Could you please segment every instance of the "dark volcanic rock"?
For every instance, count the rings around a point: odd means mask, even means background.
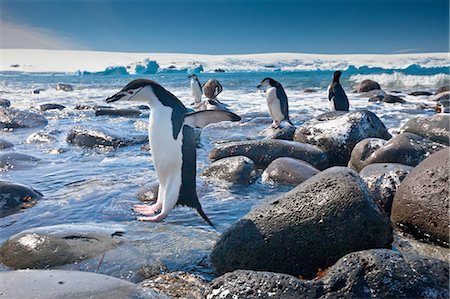
[[[50,104],[45,104],[39,105],[39,110],[43,111],[54,110],[61,110],[65,108],[65,106],[58,104],[54,104],[48,103]]]
[[[105,115],[114,116],[133,117],[137,117],[141,115],[141,111],[134,109],[116,109],[102,108],[98,108],[100,109],[96,109],[95,114],[97,116]]]
[[[143,289],[133,283],[113,277],[105,275],[80,271],[48,270],[20,270],[16,271],[6,271],[0,272],[0,280],[2,283],[2,295],[6,298],[64,298],[68,299],[83,298],[99,299],[116,298],[151,299],[152,298],[168,298],[148,289]]]
[[[433,95],[433,93],[426,91],[416,91],[411,93],[408,95],[415,96],[429,96]]]
[[[368,91],[381,89],[380,85],[376,82],[372,80],[368,79],[364,80],[356,87],[357,92],[368,92]]]
[[[228,229],[217,242],[210,256],[212,263],[220,273],[241,269],[246,269],[270,271],[313,277],[319,269],[325,269],[350,252],[372,248],[388,247],[392,241],[392,230],[388,219],[381,211],[370,194],[365,184],[355,171],[343,167],[333,167],[314,176],[284,195],[263,206],[255,208]]]
[[[364,167],[370,164],[377,163],[397,163],[411,166],[415,166],[425,159],[431,154],[438,151],[444,147],[443,145],[417,135],[412,133],[403,133],[396,136],[390,140],[381,147],[375,151],[363,161],[360,164]]]
[[[321,299],[330,298],[436,298],[444,299],[449,297],[448,285],[449,273],[449,264],[439,260],[419,257],[415,255],[405,254],[383,249],[356,252],[349,254],[339,260],[336,264],[329,268],[324,276],[318,280],[310,281],[302,280],[289,275],[269,272],[258,272],[246,270],[238,270],[224,275],[213,280],[206,294],[208,299],[218,298],[222,299],[243,298],[317,298]]]
[[[438,259],[446,262],[450,262],[449,248],[427,243],[421,242],[416,240],[411,236],[402,232],[394,231],[394,241],[392,245],[393,250],[395,250],[403,254],[413,254],[422,256],[430,258]]]
[[[24,111],[19,110],[11,108],[0,108],[0,129],[7,128],[7,129],[24,128],[32,128],[47,125],[48,121],[42,116],[38,114],[30,112]]]
[[[369,111],[361,110],[362,111],[344,112],[340,111],[325,113],[305,123],[296,130],[294,140],[315,145],[327,152],[329,156],[329,161],[331,165],[347,165],[352,151],[355,145],[363,139],[373,137],[387,139],[391,137],[384,125],[376,115]]]
[[[209,154],[209,159],[213,161],[232,156],[245,156],[251,159],[258,167],[265,168],[275,159],[281,157],[290,157],[300,159],[309,163],[319,169],[325,169],[328,165],[328,161],[327,154],[317,147],[313,145],[284,140],[260,140],[258,141],[252,141],[234,142],[216,145]]]
[[[34,157],[30,155],[13,152],[8,153],[0,154],[0,171],[8,171],[28,169],[34,167],[41,160],[38,158]]]
[[[101,227],[85,225],[55,225],[57,226],[40,227],[27,230],[17,234],[8,239],[0,248],[0,262],[12,268],[21,269],[32,268],[36,269],[52,267],[69,264],[97,256],[117,246],[120,242],[120,237],[116,237],[117,233],[110,229],[102,229]]]
[[[373,194],[375,199],[388,216],[390,214],[393,200],[395,193],[401,182],[409,173],[413,168],[411,166],[393,163],[375,163],[367,166],[362,169],[359,174],[366,183],[369,189]]]
[[[417,237],[428,237],[432,240],[441,244],[448,246],[449,242],[449,219],[448,215],[449,205],[449,169],[450,165],[449,161],[450,151],[448,147],[436,153],[426,159],[415,168],[404,180],[397,191],[393,202],[391,218],[394,224]]]
[[[401,132],[408,132],[416,134],[429,139],[436,142],[448,145],[450,144],[450,115],[446,114],[437,114],[430,116],[426,116],[416,117],[411,119],[402,127]]]
[[[207,285],[203,278],[197,275],[185,272],[172,272],[159,275],[155,277],[144,281],[140,283],[140,286],[151,289],[165,295],[170,296],[170,298],[180,298],[201,299],[205,299],[204,294],[207,288]]]
[[[365,162],[372,154],[374,152],[386,144],[387,140],[382,139],[378,138],[368,138],[363,140],[356,144],[352,151],[350,160],[347,166],[359,172],[366,164]]]
[[[399,96],[391,95],[388,94],[383,97],[382,102],[387,103],[406,103],[406,101],[400,97]]]
[[[276,128],[269,127],[259,133],[259,135],[264,136],[265,136],[269,139],[277,139],[288,140],[292,141],[295,133],[296,128],[293,126],[288,125],[282,128]]]
[[[10,101],[5,99],[0,98],[0,107],[5,107],[3,108],[10,107]]]
[[[385,95],[374,95],[368,98],[370,99],[367,101],[372,102],[381,102],[383,100],[384,96]]]
[[[265,169],[262,175],[263,182],[265,181],[282,184],[288,184],[297,185],[301,183],[320,172],[320,171],[311,165],[301,160],[287,157],[283,157],[275,160]]]
[[[10,142],[6,140],[2,139],[0,139],[0,150],[3,149],[5,149],[10,148],[14,146],[13,143]]]
[[[202,172],[202,176],[205,176],[209,178],[214,179],[224,180],[230,182],[249,183],[253,181],[256,173],[254,163],[252,160],[244,156],[234,156],[221,159],[214,162],[210,165]]]
[[[0,217],[4,217],[8,215],[12,214],[24,208],[31,207],[35,202],[44,197],[41,193],[31,188],[24,185],[19,184],[5,181],[0,181]]]
[[[95,129],[90,129],[77,127],[71,129],[67,136],[67,142],[75,144],[82,147],[101,147],[105,146],[114,147],[118,147],[144,143],[148,141],[148,135],[124,136],[120,136],[107,129],[103,128]]]

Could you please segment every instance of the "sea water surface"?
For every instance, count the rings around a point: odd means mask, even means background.
[[[216,143],[263,138],[257,134],[271,124],[264,93],[256,91],[256,87],[263,78],[271,77],[282,83],[288,96],[291,119],[296,126],[330,109],[325,90],[332,76],[332,71],[319,71],[286,72],[274,70],[269,72],[201,73],[197,75],[202,83],[211,78],[219,80],[224,88],[218,99],[243,118],[241,122],[213,124],[202,130],[200,146],[197,150],[197,181],[199,198],[205,212],[216,226],[216,230],[208,227],[192,209],[176,207],[162,223],[137,222],[131,207],[139,203],[136,193],[149,183],[157,179],[151,155],[136,145],[117,148],[82,148],[66,143],[66,137],[71,128],[81,126],[91,128],[107,128],[118,134],[147,134],[148,110],[136,118],[96,116],[94,110],[74,110],[75,105],[107,105],[104,100],[132,80],[141,77],[154,80],[174,94],[187,106],[193,101],[186,72],[166,72],[149,75],[81,75],[54,73],[0,73],[0,97],[10,100],[14,108],[40,113],[48,119],[48,125],[40,128],[6,130],[0,131],[0,137],[15,144],[11,150],[1,150],[0,154],[10,151],[32,155],[42,160],[26,169],[0,171],[0,179],[25,184],[43,193],[46,197],[30,209],[0,219],[0,244],[13,235],[29,228],[62,224],[95,224],[102,227],[120,226],[136,245],[106,258],[100,272],[136,281],[136,268],[156,260],[163,260],[171,270],[184,270],[201,274],[209,279],[215,275],[206,258],[218,236],[252,208],[289,190],[292,186],[271,185],[258,180],[251,185],[229,184],[204,178],[199,175],[209,163],[208,154]],[[396,134],[403,123],[414,116],[434,114],[432,109],[418,109],[418,104],[435,104],[428,96],[408,96],[409,92],[420,90],[434,92],[439,87],[449,83],[449,74],[441,68],[413,68],[404,70],[366,69],[344,71],[342,82],[350,101],[351,110],[368,109],[378,115],[392,134]],[[369,103],[367,98],[352,92],[354,85],[366,78],[375,79],[387,93],[396,92],[406,100],[407,104]],[[38,131],[49,133],[56,137],[56,141],[49,143],[26,143],[27,137]],[[60,268],[94,271],[98,260]],[[46,103],[56,103],[67,107],[62,110],[38,111],[38,105]],[[73,84],[74,91],[66,92],[54,89],[57,83]],[[113,107],[134,108],[136,103],[119,103]],[[31,92],[38,89],[42,90],[38,95]],[[316,92],[304,92],[307,87]],[[0,266],[0,270],[10,270],[5,266]]]

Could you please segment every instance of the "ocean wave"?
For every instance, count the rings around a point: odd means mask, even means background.
[[[355,74],[350,77],[349,80],[358,83],[366,79],[370,79],[377,82],[384,87],[398,88],[405,87],[432,87],[444,85],[448,85],[450,82],[450,75],[447,73],[442,73],[430,75],[414,75],[406,74],[399,72],[394,72],[392,73],[370,74]]]

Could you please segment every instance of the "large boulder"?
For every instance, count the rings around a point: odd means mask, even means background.
[[[48,124],[46,118],[38,114],[34,113],[11,108],[0,108],[0,129],[31,128],[37,127],[44,126]]]
[[[37,165],[40,159],[30,155],[14,152],[10,152],[8,153],[0,154],[0,171],[9,171],[29,169]]]
[[[24,185],[6,181],[0,181],[0,218],[12,214],[21,210],[21,209],[31,207],[35,202],[44,197],[40,192],[33,189]]]
[[[385,145],[388,141],[383,139],[377,138],[366,138],[356,144],[352,151],[349,163],[348,162],[348,167],[352,168],[358,172],[366,166],[366,160],[377,150]]]
[[[371,164],[363,168],[359,173],[362,178],[367,184],[375,199],[387,215],[390,215],[393,200],[395,193],[403,179],[406,177],[413,168],[411,166],[393,163],[374,163],[376,164]]]
[[[76,127],[71,129],[67,136],[67,142],[72,143],[78,146],[83,147],[118,147],[131,145],[140,144],[144,143],[148,141],[148,135],[135,135],[137,134],[120,135],[112,131],[105,128],[101,128],[93,129],[80,127]]]
[[[213,264],[220,273],[241,269],[265,270],[312,278],[319,269],[326,269],[347,253],[359,250],[387,247],[392,243],[392,230],[388,219],[381,211],[368,191],[366,186],[357,173],[347,168],[333,167],[314,176],[289,192],[265,205],[252,210],[223,233],[213,250],[210,257]]]
[[[436,142],[448,145],[450,144],[450,115],[446,114],[437,114],[429,116],[424,116],[416,117],[411,119],[402,127],[401,132],[407,132],[416,134],[429,139]]]
[[[149,289],[144,289],[133,283],[113,277],[105,275],[87,272],[77,271],[51,270],[19,270],[17,271],[6,271],[0,272],[0,280],[2,285],[2,289],[1,293],[4,298],[16,299],[23,298],[40,298],[44,299],[59,298],[73,299],[78,298],[107,299],[110,298],[132,298],[136,299],[165,298],[169,298]]]
[[[412,133],[403,133],[396,136],[379,148],[370,154],[364,161],[360,161],[358,164],[363,167],[375,163],[397,163],[411,166],[415,166],[433,153],[438,151],[444,147],[444,145],[435,142]]]
[[[283,157],[275,160],[265,169],[262,175],[263,181],[268,182],[282,184],[286,184],[297,185],[305,181],[320,172],[320,171],[311,165],[301,160],[287,157]]]
[[[329,162],[333,165],[346,165],[350,158],[351,153],[355,145],[363,139],[372,137],[384,139],[389,139],[391,136],[382,122],[376,115],[369,111],[362,110],[360,111],[347,112],[339,111],[331,112],[323,114],[305,123],[296,130],[294,140],[315,145],[327,152],[329,155]]]
[[[209,154],[209,159],[213,161],[232,156],[245,156],[253,160],[257,167],[265,168],[274,160],[280,157],[290,157],[300,159],[309,163],[319,169],[325,169],[328,165],[328,159],[327,154],[317,147],[313,145],[284,140],[259,140],[257,141],[253,141],[233,142],[216,145]]]
[[[323,277],[319,277],[315,280],[304,280],[285,274],[239,270],[226,274],[213,280],[206,294],[206,298],[211,299],[218,298],[222,299],[243,298],[321,298],[416,298],[443,299],[449,296],[448,286],[449,272],[448,263],[438,260],[407,254],[401,254],[394,251],[383,249],[376,249],[351,253],[343,257],[334,265],[327,270]]]
[[[450,165],[449,161],[450,151],[448,147],[436,153],[426,159],[415,168],[411,172],[400,185],[394,198],[392,209],[391,218],[393,223],[401,228],[417,237],[426,237],[438,243],[448,247],[449,241],[449,220],[448,216],[449,204],[449,169]]]
[[[366,79],[359,83],[356,87],[356,91],[359,92],[368,92],[372,90],[379,90],[381,89],[380,85],[376,82],[372,80],[368,79]]]
[[[254,163],[252,160],[244,156],[234,156],[221,159],[214,162],[205,169],[202,173],[202,175],[211,179],[215,179],[224,180],[230,182],[248,183],[252,182],[255,178],[256,173]]]
[[[39,269],[54,267],[81,261],[90,258],[95,257],[117,246],[120,242],[120,237],[121,233],[114,230],[95,226],[83,225],[58,225],[54,226],[33,228],[26,230],[11,237],[0,247],[0,262],[10,267],[17,269],[24,269],[28,268]]]

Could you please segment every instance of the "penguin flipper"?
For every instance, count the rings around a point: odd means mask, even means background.
[[[210,124],[219,122],[224,121],[239,121],[242,119],[237,115],[229,111],[217,110],[202,110],[204,111],[199,111],[186,114],[184,120],[184,124],[194,128],[202,128]]]

